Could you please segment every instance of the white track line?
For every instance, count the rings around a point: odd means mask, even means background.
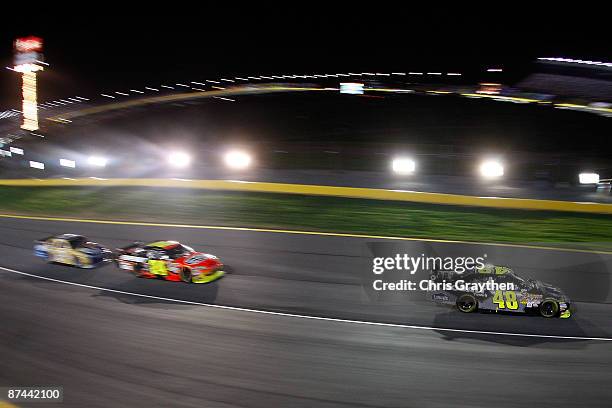
[[[612,338],[600,337],[564,336],[519,333],[499,332],[457,329],[422,326],[375,322],[304,315],[245,308],[204,303],[183,300],[142,294],[70,282],[28,273],[0,266],[0,270],[16,274],[69,285],[138,297],[160,300],[170,302],[208,307],[236,311],[288,317],[344,323],[411,329],[422,330],[450,332],[519,337],[574,340],[612,341]]]

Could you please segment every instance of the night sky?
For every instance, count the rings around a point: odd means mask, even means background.
[[[390,7],[354,6],[347,12],[316,5],[295,8],[288,3],[281,9],[266,3],[258,9],[245,9],[238,5],[228,10],[198,9],[166,5],[170,11],[162,10],[156,13],[115,8],[105,3],[103,11],[92,3],[75,9],[34,10],[34,17],[6,13],[0,31],[0,61],[4,67],[12,64],[12,41],[18,36],[37,35],[45,40],[45,60],[52,65],[41,77],[41,100],[97,92],[119,90],[163,83],[212,78],[223,76],[362,71],[388,72],[399,70],[481,71],[490,66],[502,65],[511,75],[509,80],[518,78],[530,69],[530,63],[539,56],[563,56],[587,59],[610,60],[610,48],[602,26],[590,16],[588,20],[576,13],[566,21],[557,17],[532,15],[532,10],[486,11],[461,17],[447,10],[441,15],[436,11],[411,10],[401,11]],[[19,79],[15,73],[3,68],[0,72],[2,108],[19,106]]]

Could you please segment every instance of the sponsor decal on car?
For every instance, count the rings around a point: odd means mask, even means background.
[[[121,260],[135,262],[146,262],[148,259],[149,258],[133,256],[129,255],[122,255],[120,258]]]
[[[442,293],[435,293],[433,294],[432,295],[432,300],[437,301],[448,301],[449,299],[450,298],[446,295]]]

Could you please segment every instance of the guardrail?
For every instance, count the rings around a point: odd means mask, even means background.
[[[550,200],[491,197],[481,197],[450,194],[366,188],[344,187],[258,182],[222,180],[163,179],[141,178],[115,178],[111,179],[93,178],[81,178],[79,179],[0,179],[0,186],[41,187],[57,187],[78,186],[101,187],[157,187],[199,189],[223,191],[254,192],[309,195],[409,202],[435,204],[469,206],[493,208],[572,212],[587,213],[612,214],[612,204]]]

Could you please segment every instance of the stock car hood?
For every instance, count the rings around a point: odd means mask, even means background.
[[[177,262],[192,267],[201,267],[212,268],[217,266],[222,265],[221,261],[214,255],[197,252],[195,252],[177,260]]]

